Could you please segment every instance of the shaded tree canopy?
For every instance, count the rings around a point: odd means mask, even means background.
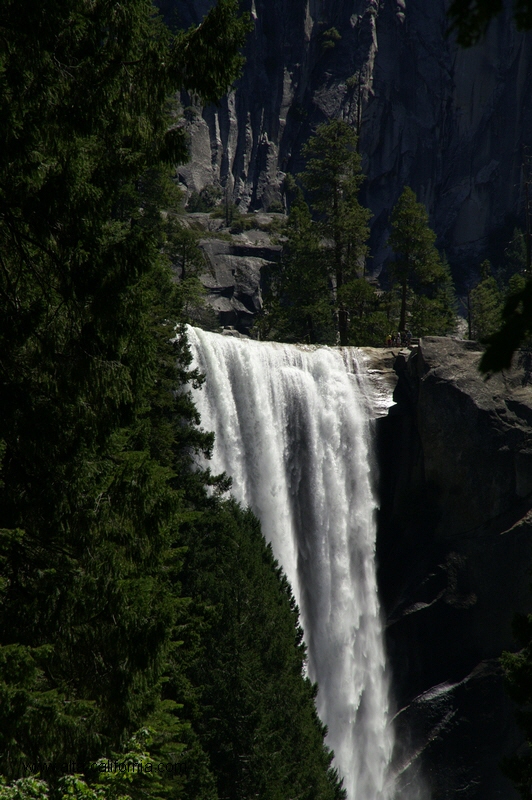
[[[158,19],[149,0],[43,0],[6,0],[0,7],[0,457],[0,797],[4,800],[72,797],[81,800],[217,800],[219,796],[243,800],[258,789],[273,800],[292,791],[309,800],[339,800],[344,796],[313,704],[316,690],[302,674],[305,654],[294,601],[252,514],[219,497],[230,482],[198,467],[197,457],[209,455],[214,438],[203,430],[186,385],[202,383],[191,362],[182,322],[193,299],[195,274],[200,267],[194,234],[178,226],[179,195],[172,180],[172,165],[186,157],[186,141],[172,97],[183,86],[211,102],[236,78],[248,22],[238,15],[238,0],[220,0],[199,26],[172,34]],[[172,765],[172,775],[106,774],[100,758]],[[245,626],[237,616],[246,608]]]
[[[360,204],[358,196],[364,177],[361,170],[361,158],[357,150],[357,136],[345,120],[337,119],[319,126],[304,148],[304,154],[310,158],[301,178],[311,198],[311,207],[316,215],[322,237],[330,242],[330,246],[323,250],[324,265],[333,279],[338,318],[338,332],[341,345],[348,345],[348,314],[341,291],[343,287],[364,271],[364,263],[368,250],[366,243],[369,236],[368,224],[371,212]]]
[[[392,212],[392,221],[389,245],[394,253],[394,259],[389,268],[400,292],[399,330],[403,331],[409,321],[415,335],[437,334],[442,335],[449,332],[455,324],[454,311],[454,292],[449,267],[441,257],[435,245],[436,236],[430,227],[428,215],[424,205],[418,202],[414,191],[406,186]]]
[[[185,85],[209,100],[222,93],[236,76],[247,26],[233,0],[221,0],[199,27],[172,35],[158,19],[149,0],[110,3],[105,0],[50,0],[42,3],[6,0],[0,7],[0,381],[0,443],[2,475],[0,499],[0,770],[9,775],[19,759],[89,758],[120,747],[156,702],[169,636],[183,605],[169,582],[180,561],[175,539],[194,492],[200,493],[205,479],[191,472],[194,451],[208,451],[213,439],[196,431],[197,415],[187,395],[174,390],[192,376],[184,339],[170,340],[180,317],[180,299],[164,256],[167,228],[161,209],[175,201],[168,169],[186,156],[186,141],[168,98]]]
[[[351,344],[349,313],[353,310],[351,301],[355,299],[356,310],[364,316],[369,302],[360,303],[360,282],[365,271],[370,212],[359,203],[358,196],[364,177],[361,171],[361,160],[357,150],[357,136],[347,122],[336,118],[319,126],[304,148],[309,163],[299,176],[309,198],[308,205],[293,176],[287,175],[284,190],[293,195],[287,222],[282,232],[284,237],[282,258],[278,266],[272,269],[265,304],[265,313],[257,326],[261,334],[288,341],[334,344],[338,340],[341,345]],[[367,287],[371,299],[376,293],[371,287]]]
[[[464,47],[468,47],[476,43],[485,33],[490,23],[503,9],[503,0],[453,0],[448,11],[451,22],[451,31],[455,31],[458,43]],[[513,0],[513,10],[515,23],[518,30],[523,31],[532,29],[532,0]]]
[[[495,279],[492,274],[490,262],[486,260],[480,265],[481,276],[480,280],[470,293],[470,306],[471,334],[472,338],[482,341],[494,333],[500,327],[502,306],[502,295]]]
[[[532,282],[528,279],[521,289],[509,295],[502,311],[502,327],[495,333],[489,337],[486,351],[483,355],[480,364],[481,371],[485,373],[495,372],[510,368],[516,350],[532,336]]]
[[[309,208],[299,189],[297,195],[291,205],[290,212],[283,232],[285,239],[280,263],[271,268],[264,304],[265,313],[257,324],[260,334],[268,337],[274,335],[276,339],[287,342],[332,343],[336,340],[328,269],[323,256],[319,231],[312,219]]]

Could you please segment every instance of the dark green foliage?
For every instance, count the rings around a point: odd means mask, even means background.
[[[304,148],[309,160],[301,179],[310,196],[314,220],[292,176],[285,179],[285,192],[293,197],[288,221],[283,233],[286,238],[280,267],[273,270],[269,294],[265,302],[265,314],[258,327],[261,334],[286,341],[335,344],[337,337],[342,345],[368,343],[376,335],[381,342],[380,321],[365,319],[367,314],[372,315],[378,305],[376,291],[361,284],[367,250],[369,211],[360,205],[357,197],[364,177],[361,172],[356,135],[345,121],[335,120],[320,126]],[[354,324],[350,330],[350,316]]]
[[[403,331],[408,323],[414,336],[432,335],[443,335],[452,330],[455,324],[454,305],[454,292],[449,268],[447,264],[440,256],[435,246],[436,236],[429,226],[428,214],[423,204],[417,202],[416,196],[411,188],[405,187],[403,192],[392,212],[392,231],[388,242],[394,253],[394,260],[391,264],[390,269],[400,295],[400,311],[398,323],[398,330]]]
[[[528,351],[532,334],[532,286],[528,272],[528,257],[526,235],[518,229],[514,229],[512,240],[505,252],[505,260],[500,276],[507,285],[504,294],[504,304],[498,330],[492,331],[487,341],[487,348],[481,360],[480,367],[481,371],[487,373],[510,368],[516,350],[523,347]],[[520,354],[518,361],[523,358]]]
[[[169,636],[180,602],[168,583],[181,558],[175,546],[179,523],[203,482],[190,471],[194,449],[210,447],[194,429],[195,410],[186,396],[171,391],[187,377],[187,357],[182,340],[171,345],[180,300],[161,252],[167,229],[160,211],[169,184],[162,164],[185,157],[182,129],[172,125],[166,98],[183,85],[212,100],[213,91],[223,91],[234,74],[245,27],[234,16],[235,3],[222,0],[201,29],[172,37],[158,21],[148,0],[120,4],[61,1],[41,3],[6,1],[0,9],[0,375],[0,440],[4,442],[1,506],[0,717],[0,766],[8,775],[17,758],[64,760],[68,756],[84,760],[121,746],[155,704]],[[193,45],[197,59],[186,54]]]
[[[228,205],[225,207],[226,213],[226,223],[229,224],[229,229],[231,233],[236,234],[242,233],[245,231],[252,230],[257,225],[253,215],[242,214],[237,206]]]
[[[196,94],[206,103],[217,103],[219,99],[227,90],[230,84],[239,73],[244,63],[244,59],[240,52],[245,40],[245,35],[253,29],[249,15],[239,16],[239,0],[219,0],[198,27],[187,31],[178,31],[175,38],[168,67],[174,84],[186,89]]]
[[[528,259],[526,237],[519,229],[515,229],[511,242],[505,253],[505,261],[502,272],[505,288],[499,322],[495,329],[491,330],[487,342],[487,348],[481,360],[480,367],[481,371],[487,373],[510,368],[516,349],[524,349],[517,359],[518,363],[529,360],[530,341],[532,334],[532,315],[531,288],[527,269]]]
[[[130,765],[130,770],[122,772],[110,768],[108,759],[102,759],[94,764],[87,777],[92,790],[101,791],[105,800],[143,800],[147,797],[156,798],[168,797],[201,800],[218,800],[214,777],[211,771],[208,757],[202,749],[197,736],[188,722],[182,722],[183,712],[181,705],[167,699],[159,702],[156,710],[147,721],[146,725],[133,736],[122,752],[112,754],[111,761],[115,760],[120,764]]]
[[[222,197],[222,192],[221,187],[213,185],[207,185],[199,192],[192,192],[192,193],[187,204],[187,209],[190,213],[197,212],[208,212],[218,205]]]
[[[197,231],[187,226],[180,215],[170,212],[166,218],[166,238],[164,248],[164,252],[169,258],[177,284],[177,295],[179,299],[181,321],[196,324],[207,316],[208,312],[205,302],[206,293],[199,276],[206,270],[205,258],[199,245],[200,235]]]
[[[504,260],[502,273],[504,283],[511,276],[517,273],[525,275],[528,267],[527,240],[527,234],[518,228],[514,228],[512,238],[504,252]]]
[[[342,39],[341,35],[335,27],[332,27],[324,32],[322,35],[322,49],[326,50],[334,48],[336,43]]]
[[[349,310],[348,344],[358,346],[378,346],[385,342],[390,323],[383,299],[383,293],[377,291],[375,287],[364,278],[355,278],[343,286],[338,294],[345,308]]]
[[[522,292],[526,285],[526,279],[523,275],[519,273],[515,273],[509,279],[506,293],[506,297],[509,298]]]
[[[476,43],[485,33],[492,19],[502,12],[503,6],[503,0],[453,0],[448,11],[448,15],[451,21],[451,30],[456,32],[458,44],[468,47]],[[515,23],[518,30],[532,30],[532,0],[513,0],[513,6]]]
[[[516,653],[504,652],[501,661],[506,678],[507,689],[511,697],[521,708],[517,715],[518,722],[526,737],[528,748],[519,754],[505,759],[503,766],[503,772],[514,782],[522,797],[526,798],[530,797],[530,787],[532,783],[532,713],[530,709],[532,702],[532,615],[517,614],[514,619],[513,630],[515,638],[521,650]]]
[[[185,226],[177,222],[173,227],[167,239],[165,250],[169,257],[173,266],[177,270],[181,282],[198,275],[201,271],[205,269],[205,260],[199,245],[200,236],[198,232]]]
[[[318,217],[320,234],[329,243],[321,255],[334,282],[338,317],[338,331],[341,346],[348,344],[348,310],[338,295],[343,285],[360,276],[364,269],[364,261],[367,254],[366,242],[369,235],[368,221],[372,214],[359,204],[358,195],[364,177],[361,171],[361,158],[357,151],[357,138],[355,133],[345,121],[337,119],[319,126],[315,134],[307,143],[303,152],[310,158],[301,178],[311,197],[311,207]]]
[[[471,336],[475,339],[482,341],[494,333],[499,327],[501,322],[502,296],[496,281],[491,272],[491,263],[485,260],[481,266],[481,280],[470,293]]]
[[[285,210],[284,203],[280,200],[273,200],[269,205],[267,209],[268,213],[275,213],[284,214]]]
[[[335,340],[335,331],[330,284],[327,265],[324,261],[319,232],[312,219],[307,205],[300,192],[291,207],[284,233],[286,238],[280,263],[272,268],[269,291],[265,299],[265,314],[256,326],[262,336],[288,342],[326,343],[333,344]]]
[[[289,797],[321,799],[344,797],[336,775],[330,767],[331,755],[323,745],[324,728],[317,717],[314,705],[315,687],[302,677],[305,652],[296,606],[287,581],[274,560],[270,546],[266,546],[256,519],[233,502],[213,502],[212,509],[189,527],[186,540],[188,547],[182,579],[185,593],[194,598],[194,610],[202,633],[201,644],[187,670],[191,685],[199,687],[199,696],[178,688],[171,677],[167,690],[176,699],[186,703],[196,731],[216,776],[219,797],[238,800],[256,796],[266,800]]]
[[[480,362],[481,371],[487,373],[510,368],[515,351],[532,336],[532,281],[528,280],[521,290],[511,294],[506,301],[502,313],[502,327],[489,338],[487,348]]]
[[[190,358],[181,324],[193,296],[188,283],[201,268],[195,234],[183,226],[177,212],[181,203],[165,165],[185,156],[185,140],[167,97],[183,86],[209,101],[225,90],[241,62],[238,51],[248,24],[235,16],[237,2],[221,0],[199,28],[171,35],[158,21],[148,0],[109,3],[105,0],[48,0],[40,4],[7,0],[0,8],[0,435],[0,772],[11,779],[19,777],[22,761],[63,764],[69,759],[87,768],[86,783],[60,766],[45,784],[32,779],[0,788],[2,798],[160,798],[210,800],[230,796],[341,798],[313,704],[314,689],[301,675],[304,653],[293,600],[251,514],[206,495],[207,484],[221,492],[228,483],[194,467],[197,453],[209,454],[213,437],[198,430],[199,417],[185,386],[202,380],[189,369]],[[101,756],[175,765],[173,776],[97,774],[87,764]]]
[[[176,456],[186,443],[194,444],[194,432],[182,431],[182,415],[191,422],[192,410],[181,397],[172,403],[165,371],[178,354],[168,343],[168,329],[158,341],[150,336],[154,354],[143,362],[145,386],[135,385],[135,394],[122,400],[124,413],[136,414],[129,427],[117,426],[107,433],[84,428],[82,441],[71,416],[80,417],[79,404],[88,413],[103,409],[106,398],[113,402],[113,394],[103,393],[97,370],[92,370],[92,393],[85,391],[76,406],[48,380],[48,397],[38,397],[38,387],[30,386],[26,406],[4,412],[13,430],[6,431],[5,485],[2,491],[3,521],[9,528],[24,527],[24,533],[4,531],[2,576],[5,581],[0,621],[3,661],[2,735],[9,737],[1,748],[3,759],[38,758],[61,760],[68,755],[86,759],[104,753],[110,744],[120,745],[127,733],[139,725],[157,696],[157,677],[162,668],[165,646],[178,606],[167,586],[167,578],[179,563],[179,553],[170,550],[183,510],[174,470],[179,465]],[[12,664],[13,658],[26,665],[23,692]],[[142,315],[135,322],[143,329]]]

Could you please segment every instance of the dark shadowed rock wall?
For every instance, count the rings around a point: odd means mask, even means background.
[[[493,800],[519,797],[499,769],[500,758],[516,750],[522,738],[514,722],[515,709],[505,694],[498,659],[504,649],[515,650],[511,627],[513,613],[532,609],[530,590],[532,555],[532,388],[523,369],[485,381],[478,373],[479,348],[475,343],[434,337],[423,339],[419,350],[406,359],[402,355],[395,361],[399,379],[395,394],[397,404],[386,418],[378,421],[381,471],[381,503],[378,550],[382,599],[387,621],[387,641],[397,710],[396,729],[398,738],[397,769],[403,771],[400,783],[407,788],[420,776],[432,800]]]
[[[200,108],[191,117],[192,155],[190,164],[180,170],[181,180],[191,190],[218,181],[246,208],[266,207],[281,197],[280,190],[286,171],[296,173],[304,167],[300,150],[317,124],[336,115],[347,119],[360,133],[360,147],[368,180],[364,190],[365,200],[373,212],[373,269],[378,269],[384,258],[389,212],[405,184],[411,185],[428,208],[441,245],[456,264],[476,262],[487,245],[499,234],[507,241],[516,218],[523,216],[523,147],[532,145],[532,51],[530,35],[516,34],[507,12],[491,28],[485,42],[467,51],[459,50],[446,35],[445,0],[247,0],[243,4],[252,14],[255,26],[246,49],[246,67],[234,90],[218,107]],[[177,12],[183,25],[199,21],[212,3],[208,0],[159,0],[167,15]],[[334,26],[341,38],[335,39],[326,34]]]

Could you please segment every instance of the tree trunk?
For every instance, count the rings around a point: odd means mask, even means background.
[[[346,309],[342,306],[340,306],[338,312],[338,325],[340,342],[340,346],[348,346],[348,313]]]
[[[407,287],[407,282],[405,278],[402,283],[401,306],[400,318],[399,325],[399,333],[406,329],[406,309]]]
[[[308,315],[306,320],[307,328],[307,336],[309,340],[309,344],[315,344],[315,340],[314,327],[313,322],[312,315]]]

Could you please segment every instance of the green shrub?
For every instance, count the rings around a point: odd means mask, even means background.
[[[220,186],[212,184],[209,184],[201,189],[199,193],[194,191],[191,195],[187,204],[187,209],[190,213],[199,212],[209,212],[219,204],[222,196],[222,190]]]

